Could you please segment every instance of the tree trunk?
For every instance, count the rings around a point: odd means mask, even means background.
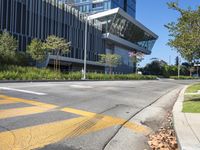
[[[110,65],[110,76],[112,73],[112,67]]]
[[[58,62],[59,52],[57,52],[56,61],[56,71],[58,71]]]
[[[135,74],[137,74],[137,62],[135,62]]]

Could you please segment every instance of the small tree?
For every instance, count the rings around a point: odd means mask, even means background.
[[[139,52],[135,53],[137,52],[129,52],[129,56],[133,64],[135,64],[135,73],[137,73],[137,67],[140,62],[144,59],[143,56],[144,58],[144,54]]]
[[[120,56],[116,54],[101,54],[99,55],[100,57],[100,62],[108,65],[109,66],[110,74],[112,74],[112,68],[117,66],[121,63],[120,59],[121,61],[121,56]]]
[[[44,47],[49,50],[54,54],[56,54],[56,60],[54,60],[54,70],[56,70],[56,71],[60,70],[60,61],[58,60],[60,55],[61,55],[70,51],[70,48],[71,42],[67,42],[64,38],[57,37],[53,35],[52,35],[48,37],[47,38],[45,42]],[[58,68],[59,66],[59,70]]]
[[[13,59],[11,58],[15,58],[13,57],[15,56],[18,45],[18,44],[17,40],[6,31],[5,30],[1,36],[0,34],[0,63],[2,60],[2,63],[11,63],[8,61]]]
[[[41,41],[37,39],[33,39],[30,44],[30,46],[29,44],[27,48],[27,52],[32,58],[32,59],[36,61],[36,63],[39,62],[43,61],[46,57],[47,52],[44,47],[42,41]]]
[[[181,54],[181,56],[189,62],[192,63],[195,59],[199,59],[200,57],[200,50],[199,52],[200,46],[200,8],[199,6],[196,10],[192,10],[191,8],[185,10],[179,7],[179,4],[176,2],[172,2],[168,3],[169,8],[179,12],[180,16],[177,20],[176,22],[172,22],[165,25],[169,31],[169,37],[170,35],[171,39],[169,39],[168,45],[173,48],[179,53]]]

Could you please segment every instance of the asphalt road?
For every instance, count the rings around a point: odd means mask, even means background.
[[[10,149],[15,150],[41,149],[48,150],[65,150],[102,150],[124,123],[147,106],[170,91],[181,86],[195,82],[196,81],[185,81],[161,80],[159,81],[106,81],[92,82],[86,81],[82,82],[78,82],[26,83],[0,83],[0,150],[6,150]],[[126,127],[132,132],[136,132],[145,133],[146,129],[142,126],[130,122]]]

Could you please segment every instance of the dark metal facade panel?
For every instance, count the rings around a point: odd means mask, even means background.
[[[72,42],[71,52],[65,55],[68,57],[80,59],[83,59],[84,45],[85,19],[85,15],[81,13],[73,8],[65,5],[60,5],[58,0],[0,0],[0,33],[4,30],[9,31],[12,35],[18,39],[19,45],[19,51],[25,51],[27,46],[33,38],[37,38],[43,40],[44,40],[50,35],[54,35],[65,38],[68,41]],[[102,31],[94,25],[88,25],[88,60],[94,61],[98,61],[98,53],[104,53],[104,44],[102,38]]]

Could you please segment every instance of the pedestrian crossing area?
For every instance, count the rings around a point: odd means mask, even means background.
[[[136,123],[131,122],[127,122],[126,120],[112,116],[104,115],[73,108],[60,108],[59,106],[51,104],[41,102],[38,100],[31,100],[15,97],[0,94],[0,122],[4,122],[18,118],[24,117],[29,118],[33,117],[39,117],[35,119],[39,119],[40,115],[48,113],[47,117],[51,118],[51,112],[61,112],[67,116],[72,114],[76,117],[70,117],[67,119],[59,119],[55,121],[41,122],[37,124],[27,126],[15,127],[14,122],[12,128],[8,128],[12,125],[8,124],[3,126],[0,125],[0,150],[25,150],[38,149],[43,147],[47,145],[55,143],[67,138],[74,138],[88,134],[106,129],[118,125],[123,125],[127,128],[132,132],[139,132],[144,134],[148,134],[149,130],[143,126]],[[26,104],[26,107],[15,107],[16,104]],[[11,108],[3,108],[8,105],[13,107]],[[31,121],[28,118],[26,122]]]

